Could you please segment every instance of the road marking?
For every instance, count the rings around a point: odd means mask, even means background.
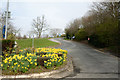
[[[95,49],[94,49],[96,51],[104,54],[106,53],[99,50]],[[108,54],[111,56],[117,59],[119,58],[111,54]]]
[[[105,53],[104,52],[100,51],[101,50],[93,49],[96,51],[101,53]]]

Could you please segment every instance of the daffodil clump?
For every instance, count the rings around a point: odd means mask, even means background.
[[[34,67],[38,66],[37,57],[46,57],[50,58],[46,61],[44,61],[44,65],[46,68],[50,68],[54,66],[58,66],[63,64],[63,62],[67,60],[66,59],[67,51],[66,50],[51,48],[37,48],[33,50],[29,49],[19,50],[19,54],[16,54],[16,53],[14,50],[12,54],[6,54],[4,58],[2,55],[2,62],[1,64],[2,70],[8,70],[8,69],[17,73],[18,72],[25,72],[32,68],[36,68]],[[38,55],[36,54],[40,53],[43,52],[47,54],[42,54]],[[60,54],[61,54],[61,56],[57,55]]]
[[[44,61],[44,65],[46,68],[50,68],[54,66],[58,66],[62,65],[65,60],[66,62],[67,55],[67,51],[65,50],[52,48],[38,48],[37,50],[38,54],[40,52],[46,52],[47,54],[41,56],[43,57],[47,57],[51,58],[46,61]],[[60,53],[62,56],[59,56]]]
[[[2,62],[1,66],[3,70],[7,70],[7,69],[11,70],[15,72],[25,72],[29,69],[31,68],[35,68],[36,65],[37,67],[37,58],[35,52],[34,54],[30,53],[27,53],[27,55],[19,54],[15,54],[14,56],[10,56],[4,59]]]
[[[46,68],[50,68],[54,66],[58,66],[62,65],[65,60],[66,62],[66,53],[59,57],[58,54],[52,53],[54,54],[49,53],[49,54],[44,55],[41,57],[49,57],[51,58],[46,61],[44,61],[44,65]]]

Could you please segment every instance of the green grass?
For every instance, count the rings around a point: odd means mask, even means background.
[[[36,48],[49,47],[58,45],[60,43],[53,42],[48,40],[48,38],[42,38],[38,39],[34,39],[34,47]],[[19,44],[18,45],[21,49],[28,48],[32,47],[32,39],[19,39],[21,40],[17,40],[15,41]]]

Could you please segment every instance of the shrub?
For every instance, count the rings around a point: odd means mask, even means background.
[[[2,40],[2,51],[8,51],[9,48],[13,48],[15,44],[15,40]]]
[[[61,37],[66,37],[66,34],[62,34]]]
[[[16,38],[14,34],[9,34],[7,38],[8,39],[15,39]]]
[[[89,35],[90,40],[87,42],[90,43],[92,45],[96,47],[103,48],[105,47],[105,43],[101,41],[100,42],[100,37],[98,35],[94,34],[93,33],[90,37]]]
[[[87,34],[84,29],[85,28],[81,28],[75,35],[75,39],[78,40],[86,40],[87,38]]]

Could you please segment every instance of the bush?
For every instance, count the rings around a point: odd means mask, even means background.
[[[6,51],[10,48],[13,48],[15,44],[15,40],[2,40],[2,51]]]
[[[103,48],[105,47],[105,43],[101,42],[98,35],[94,34],[93,33],[90,37],[89,35],[90,40],[87,42],[96,47]]]
[[[8,39],[15,39],[15,35],[13,34],[9,34],[7,38]]]
[[[78,40],[86,40],[87,38],[87,34],[83,28],[81,28],[75,35],[75,39]]]
[[[62,34],[61,37],[66,37],[66,34]]]

